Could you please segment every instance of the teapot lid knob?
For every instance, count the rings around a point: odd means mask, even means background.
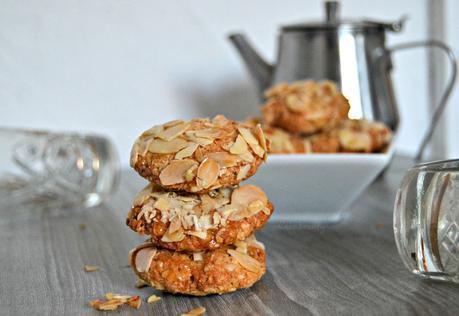
[[[339,1],[333,1],[329,0],[325,2],[326,22],[330,23],[334,23],[338,22],[339,16]]]

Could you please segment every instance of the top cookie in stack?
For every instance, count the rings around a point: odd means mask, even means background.
[[[263,132],[260,126],[246,127],[219,115],[212,119],[196,119],[189,121],[176,120],[162,125],[155,126],[145,132],[136,140],[131,153],[131,166],[143,177],[151,182],[169,190],[176,190],[198,193],[204,193],[221,187],[232,186],[248,178],[254,174],[263,160],[267,158],[267,147]]]

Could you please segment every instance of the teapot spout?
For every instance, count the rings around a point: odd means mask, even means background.
[[[263,99],[263,93],[271,84],[272,76],[274,67],[270,64],[265,61],[256,51],[249,42],[243,34],[232,34],[228,36],[228,37],[239,53],[243,60],[250,74],[257,84],[260,99]]]

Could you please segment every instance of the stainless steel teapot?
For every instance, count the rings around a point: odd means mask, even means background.
[[[249,72],[257,84],[260,100],[262,100],[264,90],[275,83],[309,79],[320,80],[327,79],[335,81],[349,101],[351,106],[349,117],[381,121],[397,131],[399,124],[399,113],[393,90],[391,75],[392,64],[391,53],[398,50],[419,47],[436,47],[442,49],[448,56],[452,69],[447,87],[435,111],[429,128],[421,144],[416,158],[420,159],[444,108],[454,84],[456,76],[456,61],[451,49],[444,43],[432,40],[402,44],[390,48],[386,47],[386,32],[401,32],[406,19],[402,17],[399,21],[388,23],[366,20],[342,20],[338,18],[339,5],[338,1],[325,1],[326,18],[325,22],[291,25],[282,27],[279,34],[279,45],[276,65],[271,65],[261,58],[243,34],[231,34],[229,38],[240,54]]]

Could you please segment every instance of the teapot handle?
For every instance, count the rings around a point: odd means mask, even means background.
[[[416,161],[420,161],[423,157],[425,149],[432,136],[436,126],[444,110],[453,88],[457,77],[457,62],[453,52],[449,46],[442,42],[437,40],[428,40],[424,41],[418,41],[395,45],[388,49],[387,48],[386,54],[390,54],[394,52],[408,49],[424,47],[429,48],[439,48],[447,55],[451,68],[451,72],[445,89],[441,97],[438,105],[435,109],[431,120],[427,130],[423,137],[419,148],[415,158]]]

